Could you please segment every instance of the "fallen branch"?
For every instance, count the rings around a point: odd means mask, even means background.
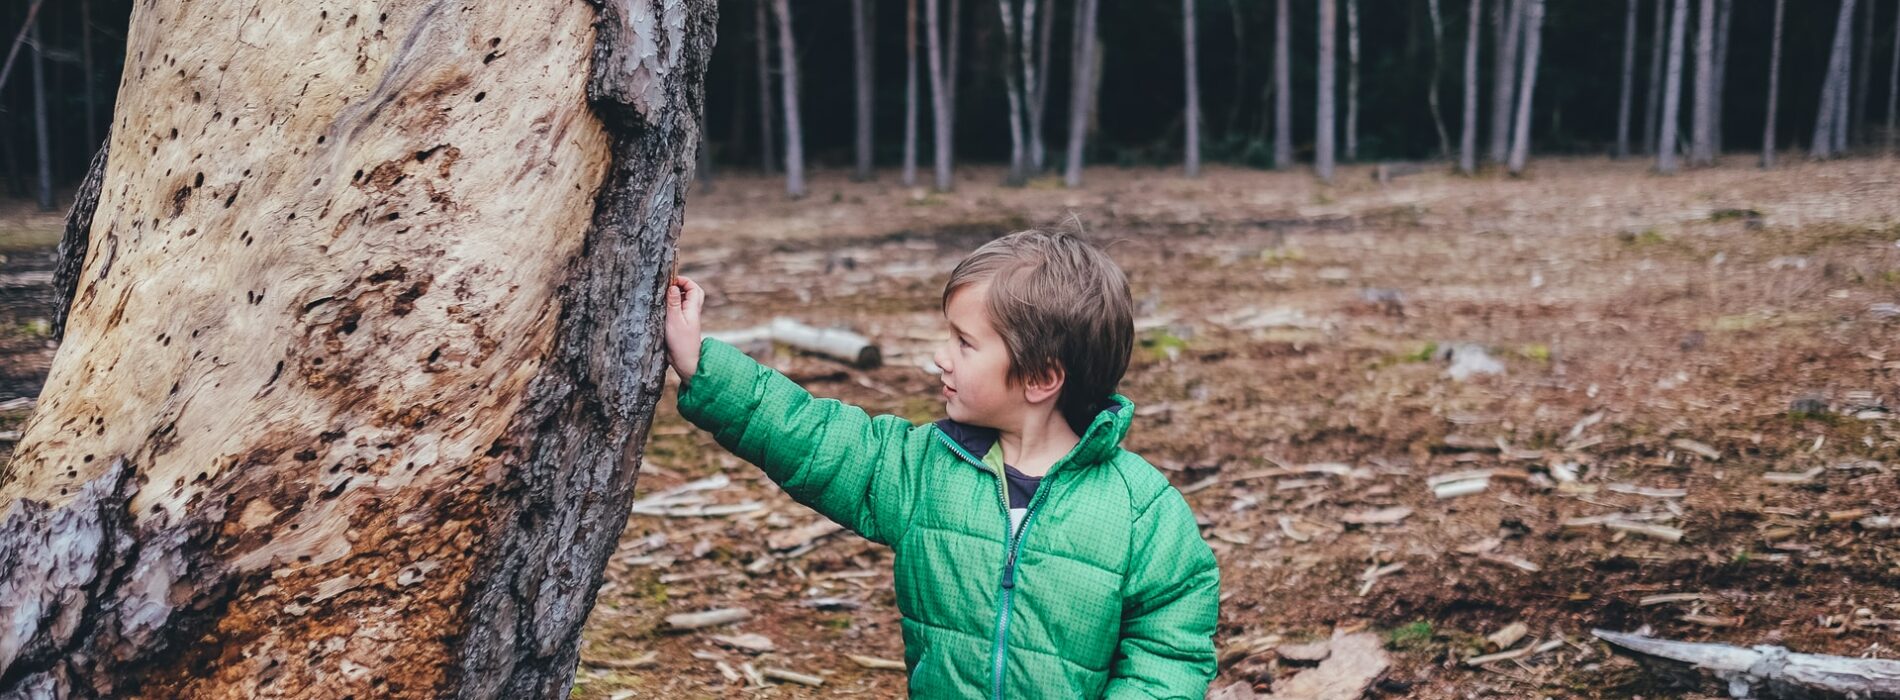
[[[1733,697],[1798,698],[1855,698],[1863,700],[1900,700],[1900,661],[1796,653],[1779,646],[1760,645],[1750,648],[1721,644],[1672,641],[1603,630],[1593,630],[1592,634],[1616,647],[1649,658],[1687,664],[1710,674],[1727,685],[1727,691]]]
[[[847,330],[818,328],[788,318],[780,317],[765,325],[739,330],[711,333],[707,335],[745,350],[757,350],[762,345],[776,342],[810,353],[838,360],[861,369],[872,369],[882,364],[882,351],[866,337]]]

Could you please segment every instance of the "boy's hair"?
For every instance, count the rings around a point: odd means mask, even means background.
[[[1057,400],[1057,408],[1078,434],[1087,427],[1100,403],[1113,393],[1127,369],[1133,345],[1133,303],[1124,272],[1107,254],[1069,230],[1032,229],[1008,235],[985,244],[962,260],[951,274],[942,298],[945,308],[956,290],[989,281],[987,310],[1010,355],[1009,380],[1020,383],[1059,368],[1065,373],[1065,382]]]

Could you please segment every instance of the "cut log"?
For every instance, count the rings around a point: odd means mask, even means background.
[[[668,628],[675,631],[691,630],[734,623],[750,619],[751,615],[749,610],[742,608],[727,608],[694,613],[684,613],[667,616],[665,620]]]
[[[1860,700],[1900,700],[1900,661],[1796,653],[1780,646],[1758,645],[1748,649],[1724,644],[1672,641],[1604,630],[1593,630],[1592,634],[1621,650],[1635,654],[1645,660],[1685,664],[1714,677],[1732,697],[1795,698],[1854,698]]]
[[[833,359],[861,369],[871,369],[882,365],[881,349],[864,336],[843,329],[814,327],[789,318],[780,317],[765,325],[731,331],[713,332],[706,335],[756,355],[769,349],[771,343],[781,343],[801,351]]]

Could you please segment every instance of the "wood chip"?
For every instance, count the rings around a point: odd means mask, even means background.
[[[1685,532],[1678,528],[1651,523],[1632,522],[1623,520],[1612,520],[1604,523],[1604,527],[1617,531],[1630,533],[1670,542],[1680,542]]]
[[[1681,621],[1712,627],[1736,627],[1743,624],[1743,619],[1739,617],[1728,617],[1697,614],[1686,614],[1679,617]]]
[[[1675,489],[1646,487],[1629,484],[1610,484],[1605,487],[1609,492],[1655,498],[1685,498],[1688,494],[1687,489]]]
[[[1290,516],[1279,516],[1278,523],[1282,532],[1289,538],[1297,542],[1305,543],[1311,541],[1311,536],[1296,529],[1293,525],[1293,518]]]
[[[874,670],[889,670],[902,671],[906,670],[905,664],[901,661],[858,655],[846,654],[847,658],[863,668]]]
[[[1825,467],[1817,467],[1798,473],[1782,472],[1767,472],[1760,477],[1764,482],[1783,485],[1798,485],[1812,483],[1825,471]]]
[[[606,658],[594,656],[583,656],[581,660],[582,664],[595,668],[613,670],[639,670],[657,666],[658,652],[650,651],[635,656],[624,658]]]
[[[1642,597],[1638,602],[1639,606],[1645,607],[1663,604],[1681,602],[1692,602],[1704,600],[1708,598],[1707,594],[1701,593],[1685,592],[1680,593],[1656,594]]]
[[[1486,637],[1488,648],[1496,650],[1510,649],[1523,639],[1530,632],[1527,624],[1520,621],[1510,624]]]
[[[760,670],[760,675],[766,679],[799,684],[811,687],[820,687],[825,682],[823,678],[774,667],[768,667]]]
[[[1469,658],[1464,662],[1467,666],[1476,667],[1498,662],[1523,658],[1536,652],[1536,646],[1526,646],[1521,648]]]
[[[1402,571],[1405,567],[1403,563],[1395,563],[1381,567],[1375,564],[1362,574],[1362,585],[1358,591],[1357,595],[1364,598],[1382,577]]]
[[[1706,459],[1713,461],[1719,461],[1722,457],[1721,452],[1708,444],[1684,438],[1671,440],[1670,445],[1677,449],[1694,453]]]
[[[665,621],[670,630],[690,630],[733,623],[748,619],[752,616],[749,610],[741,608],[730,608],[726,609],[718,609],[695,613],[685,613],[666,616]]]
[[[1888,515],[1877,515],[1861,519],[1858,523],[1862,528],[1870,530],[1889,530],[1900,529],[1900,517]]]
[[[1399,523],[1414,513],[1413,509],[1401,506],[1346,514],[1340,518],[1341,522],[1354,525],[1391,524]]]
[[[772,550],[779,551],[791,550],[810,544],[816,540],[842,530],[842,526],[834,521],[823,519],[802,527],[776,532],[767,537],[767,544]]]
[[[1536,573],[1541,572],[1541,566],[1521,557],[1491,553],[1484,553],[1479,555],[1480,560],[1485,562],[1518,569],[1530,573]]]
[[[1281,658],[1288,661],[1304,663],[1318,663],[1326,659],[1332,653],[1329,640],[1319,640],[1311,642],[1296,644],[1285,644],[1275,647],[1275,654]]]
[[[713,635],[709,638],[716,643],[734,649],[751,653],[764,653],[774,651],[775,645],[771,639],[755,632],[735,635]]]

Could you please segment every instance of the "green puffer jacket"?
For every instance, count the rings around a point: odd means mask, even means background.
[[[892,547],[910,695],[927,698],[1203,698],[1217,665],[1212,639],[1218,615],[1218,567],[1183,497],[1149,463],[1119,447],[1135,408],[1119,395],[1092,421],[1078,445],[1045,475],[1017,535],[1012,538],[1002,475],[980,459],[996,441],[995,431],[945,421],[916,427],[899,416],[872,416],[835,400],[819,399],[730,346],[710,338],[702,344],[698,370],[678,397],[679,412],[737,455],[759,466],[792,497],[872,541]]]

